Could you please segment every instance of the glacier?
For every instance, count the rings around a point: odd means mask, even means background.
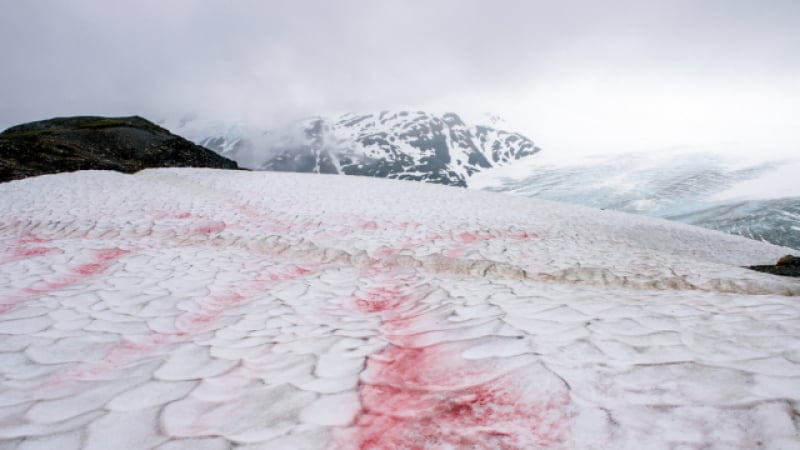
[[[290,449],[537,449],[800,448],[800,282],[749,270],[741,266],[772,263],[791,249],[665,220],[496,193],[382,179],[268,172],[240,172],[204,169],[150,169],[131,175],[98,170],[35,177],[0,185],[0,448],[7,449]]]
[[[550,152],[529,158],[509,167],[489,169],[470,178],[469,187],[639,214],[665,218],[794,248],[796,253],[800,248],[800,196],[797,192],[796,180],[800,173],[800,161],[796,158],[754,154],[726,154],[721,150],[694,151],[685,149],[640,153],[570,156]]]

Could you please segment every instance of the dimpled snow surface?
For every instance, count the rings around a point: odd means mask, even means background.
[[[739,448],[798,449],[800,391],[800,285],[797,280],[750,271],[740,266],[772,263],[788,249],[666,221],[509,196],[416,183],[354,177],[161,168],[130,175],[99,171],[43,176],[0,185],[0,449],[604,449]]]

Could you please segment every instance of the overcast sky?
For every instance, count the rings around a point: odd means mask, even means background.
[[[547,151],[580,152],[722,146],[738,149],[800,154],[800,0],[532,1],[483,0],[243,1],[183,0],[0,0],[0,128],[28,121],[66,115],[142,115],[154,121],[194,113],[205,119],[271,124],[287,117],[406,108],[458,112],[471,121],[481,121],[485,112],[504,116],[507,128],[527,134]]]

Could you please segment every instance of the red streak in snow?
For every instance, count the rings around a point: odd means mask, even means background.
[[[205,331],[215,324],[226,310],[240,306],[248,302],[256,295],[267,290],[279,282],[295,279],[310,273],[312,269],[296,266],[292,266],[261,274],[258,278],[235,287],[229,291],[213,295],[198,301],[201,306],[200,311],[185,313],[176,319],[175,327],[182,333],[191,334],[197,334]]]
[[[27,237],[14,238],[0,241],[0,264],[15,262],[29,258],[63,252],[59,249],[54,247],[45,247],[34,244],[51,244],[52,240],[29,236]]]
[[[92,259],[88,263],[81,264],[71,269],[69,273],[53,281],[42,282],[35,284],[16,293],[11,294],[0,300],[0,313],[6,312],[12,309],[17,304],[32,296],[46,294],[72,285],[88,277],[100,274],[106,271],[114,261],[124,255],[129,253],[129,251],[116,248],[111,249],[104,249],[92,251]]]
[[[290,280],[295,278],[300,277],[312,272],[312,269],[297,266],[293,266],[276,272],[271,272],[266,275],[266,280],[271,281],[279,281]]]
[[[552,392],[532,402],[519,392],[518,373],[500,374],[493,379],[493,361],[470,361],[462,359],[457,345],[443,344],[419,348],[389,347],[367,361],[370,384],[362,383],[359,390],[363,409],[356,422],[358,429],[356,437],[359,450],[406,448],[415,449],[438,448],[521,449],[558,446],[565,438],[569,397],[564,391]]]
[[[460,241],[464,243],[470,243],[479,241],[490,240],[500,237],[499,235],[489,232],[465,232],[456,236]]]
[[[61,249],[49,247],[15,247],[10,253],[4,256],[0,253],[0,264],[4,264],[18,261],[30,258],[52,254],[62,253]]]
[[[538,239],[541,237],[537,234],[535,233],[531,233],[524,232],[520,233],[511,233],[507,235],[509,237],[515,239],[523,240],[526,239]]]
[[[369,221],[369,222],[362,223],[359,227],[359,229],[364,230],[375,230],[379,229],[378,225],[373,221]]]
[[[98,274],[102,272],[105,268],[103,264],[97,263],[91,263],[87,264],[83,264],[73,269],[75,273],[84,276],[89,276]]]
[[[129,251],[116,248],[111,249],[103,249],[94,251],[92,262],[82,264],[72,269],[73,273],[80,277],[69,277],[68,279],[55,283],[60,285],[66,282],[68,285],[78,281],[81,278],[96,275],[102,273],[109,267],[110,263],[124,255],[129,253]]]
[[[520,232],[511,233],[502,231],[495,231],[487,231],[465,232],[461,233],[456,236],[462,243],[470,243],[489,240],[500,239],[504,238],[509,239],[521,240],[528,239],[538,239],[540,236],[534,233]]]
[[[398,224],[398,227],[403,228],[417,228],[422,226],[422,224],[415,222],[402,222]]]
[[[413,305],[414,300],[402,292],[401,285],[384,272],[376,278],[389,281],[385,286],[367,290],[365,294],[356,295],[355,303],[363,313],[378,313],[384,318],[382,330],[385,340],[403,345],[391,345],[369,357],[358,387],[362,409],[356,418],[354,434],[344,436],[341,448],[376,449],[433,449],[448,448],[501,449],[505,450],[561,447],[566,435],[570,399],[566,387],[558,380],[553,382],[553,374],[543,373],[534,365],[505,371],[495,358],[469,360],[462,358],[462,352],[474,344],[459,342],[423,345],[415,335],[426,315]],[[546,381],[536,376],[549,376]],[[535,387],[542,380],[542,387]]]
[[[53,375],[39,388],[39,392],[55,389],[62,383],[77,380],[81,381],[103,379],[110,372],[122,369],[131,364],[141,360],[154,352],[164,344],[184,342],[187,337],[183,334],[169,334],[153,333],[145,336],[138,336],[136,341],[124,340],[111,346],[101,361],[78,363],[57,372]]]
[[[167,220],[178,219],[201,218],[205,217],[204,215],[195,213],[188,212],[176,213],[175,211],[161,210],[154,210],[149,213],[153,218],[158,220],[169,219]]]
[[[206,331],[219,320],[226,310],[240,306],[251,300],[253,296],[273,286],[278,282],[294,279],[309,273],[311,269],[295,266],[274,270],[276,271],[260,275],[258,279],[243,283],[226,292],[200,300],[201,307],[200,311],[185,314],[177,318],[175,325],[177,333],[154,333],[135,337],[135,341],[126,340],[111,346],[102,361],[80,363],[57,373],[46,382],[42,389],[54,388],[60,383],[70,380],[88,380],[102,378],[106,373],[124,368],[151,355],[162,345],[187,341],[195,335]],[[112,253],[105,253],[107,258]]]
[[[193,231],[200,234],[209,234],[218,233],[225,230],[226,226],[224,222],[208,222],[200,224],[192,229]]]
[[[59,250],[54,248],[40,247],[32,247],[30,248],[17,248],[14,252],[14,256],[19,257],[25,258],[29,257],[40,256],[53,253]]]
[[[120,257],[130,253],[130,251],[117,248],[106,249],[96,250],[94,253],[97,260],[101,262],[109,262],[117,259]]]
[[[40,238],[32,236],[26,237],[21,238],[13,239],[8,242],[9,245],[19,245],[36,244],[40,244],[50,242],[49,239]]]
[[[380,287],[368,290],[365,293],[356,295],[355,305],[362,311],[368,313],[381,312],[393,309],[400,305],[405,299],[397,287]]]

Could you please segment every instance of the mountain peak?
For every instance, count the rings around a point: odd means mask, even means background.
[[[261,133],[261,139],[250,136],[229,137],[211,134],[195,137],[197,142],[234,159],[244,166],[259,170],[306,172],[357,175],[412,180],[466,187],[472,174],[491,167],[505,165],[541,151],[530,139],[518,133],[501,130],[485,125],[468,125],[454,111],[438,115],[422,111],[387,111],[375,113],[348,113],[336,118],[314,117],[299,122],[288,129]]]

